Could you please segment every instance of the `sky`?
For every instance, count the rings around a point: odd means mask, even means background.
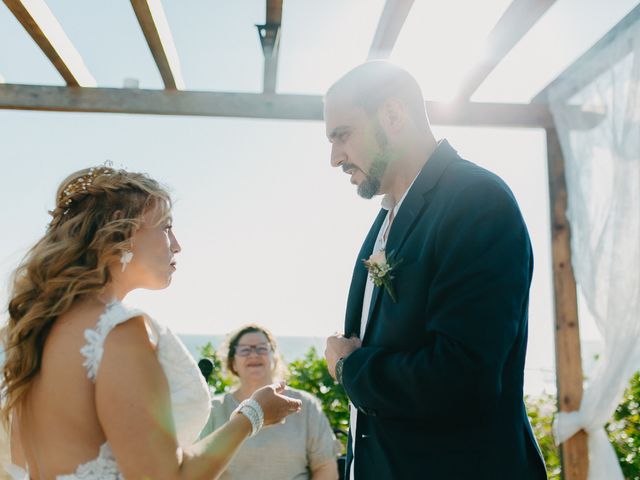
[[[161,292],[137,291],[126,299],[180,333],[221,334],[249,321],[265,324],[278,335],[325,336],[342,329],[347,294],[356,255],[379,207],[379,199],[360,200],[346,176],[329,166],[329,147],[322,122],[78,113],[35,112],[0,110],[0,199],[5,234],[0,235],[0,305],[6,305],[9,275],[29,247],[43,234],[58,183],[72,171],[109,160],[130,170],[144,171],[169,186],[175,199],[174,228],[183,248],[171,287]],[[537,129],[460,128],[434,125],[435,136],[448,139],[462,156],[501,175],[513,189],[530,231],[536,264],[531,294],[528,372],[531,383],[535,372],[553,376],[553,321],[548,194],[544,131]],[[187,90],[261,92],[263,60],[255,24],[265,22],[265,1],[162,1],[174,37]],[[284,3],[278,85],[279,93],[321,94],[344,72],[365,60],[384,0],[291,0]],[[639,3],[635,0],[558,0],[479,88],[473,101],[527,102]],[[482,53],[482,41],[510,2],[506,0],[461,0],[434,1],[416,0],[390,59],[415,74],[427,99],[446,101],[452,97],[465,72]],[[121,87],[125,78],[137,78],[141,88],[160,89],[163,85],[129,2],[47,0],[49,5],[100,87]],[[7,82],[63,86],[63,80],[3,4],[0,8],[0,78]],[[581,336],[586,341],[596,341],[600,334],[581,308]]]

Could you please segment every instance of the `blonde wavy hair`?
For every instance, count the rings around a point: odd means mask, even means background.
[[[99,294],[111,280],[109,266],[119,261],[123,251],[131,249],[131,237],[142,224],[142,216],[151,209],[159,209],[161,222],[170,215],[171,199],[165,188],[145,174],[129,172],[102,166],[77,171],[65,179],[57,190],[55,208],[50,212],[52,219],[43,237],[30,249],[12,277],[12,289],[8,306],[9,320],[0,332],[5,352],[5,361],[2,367],[3,379],[1,417],[5,426],[9,426],[12,411],[20,406],[27,396],[32,382],[40,370],[44,345],[51,327],[59,316],[67,312],[75,301],[85,296]]]

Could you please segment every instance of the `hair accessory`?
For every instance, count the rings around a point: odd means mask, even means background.
[[[120,260],[121,265],[122,263],[122,272],[124,272],[127,266],[131,261],[133,257],[133,252],[129,250],[125,250],[122,254]]]
[[[105,166],[103,167],[98,167],[90,168],[86,174],[75,179],[68,184],[61,193],[60,197],[58,200],[58,205],[66,207],[69,207],[73,201],[73,196],[80,192],[86,192],[88,188],[98,176],[107,175],[111,175],[115,173],[115,170],[109,166]]]

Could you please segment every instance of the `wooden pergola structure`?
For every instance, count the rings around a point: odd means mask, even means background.
[[[2,0],[64,79],[67,86],[37,86],[0,83],[0,109],[76,112],[89,112],[308,120],[323,120],[322,96],[281,94],[276,92],[283,0],[266,0],[266,23],[257,26],[264,57],[263,92],[258,94],[192,91],[185,90],[172,35],[160,0],[130,0],[140,26],[164,83],[164,90],[147,90],[127,88],[99,88],[76,50],[43,0]],[[513,0],[486,38],[487,56],[469,70],[453,103],[425,101],[432,123],[441,125],[540,128],[546,131],[551,215],[552,251],[555,309],[555,330],[558,406],[560,411],[578,410],[582,396],[582,372],[576,286],[571,264],[570,229],[566,216],[567,198],[563,157],[558,137],[546,99],[547,87],[528,104],[470,102],[472,95],[501,61],[553,4],[556,0]],[[368,59],[386,59],[390,54],[415,0],[386,0],[368,55]],[[588,465],[586,432],[581,431],[562,445],[563,475],[567,480],[586,480]],[[607,46],[619,34],[640,19],[640,6],[637,6],[593,47],[558,77],[557,81],[570,74]],[[581,116],[581,129],[596,125],[601,118],[598,113],[583,111],[576,106],[576,114]],[[599,73],[593,71],[593,77],[585,79],[585,84]]]

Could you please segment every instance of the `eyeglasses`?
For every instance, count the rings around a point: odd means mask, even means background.
[[[257,355],[262,356],[268,355],[271,351],[270,345],[266,344],[261,344],[259,345],[238,345],[235,350],[235,355],[242,357],[246,357],[250,355],[253,350]]]

